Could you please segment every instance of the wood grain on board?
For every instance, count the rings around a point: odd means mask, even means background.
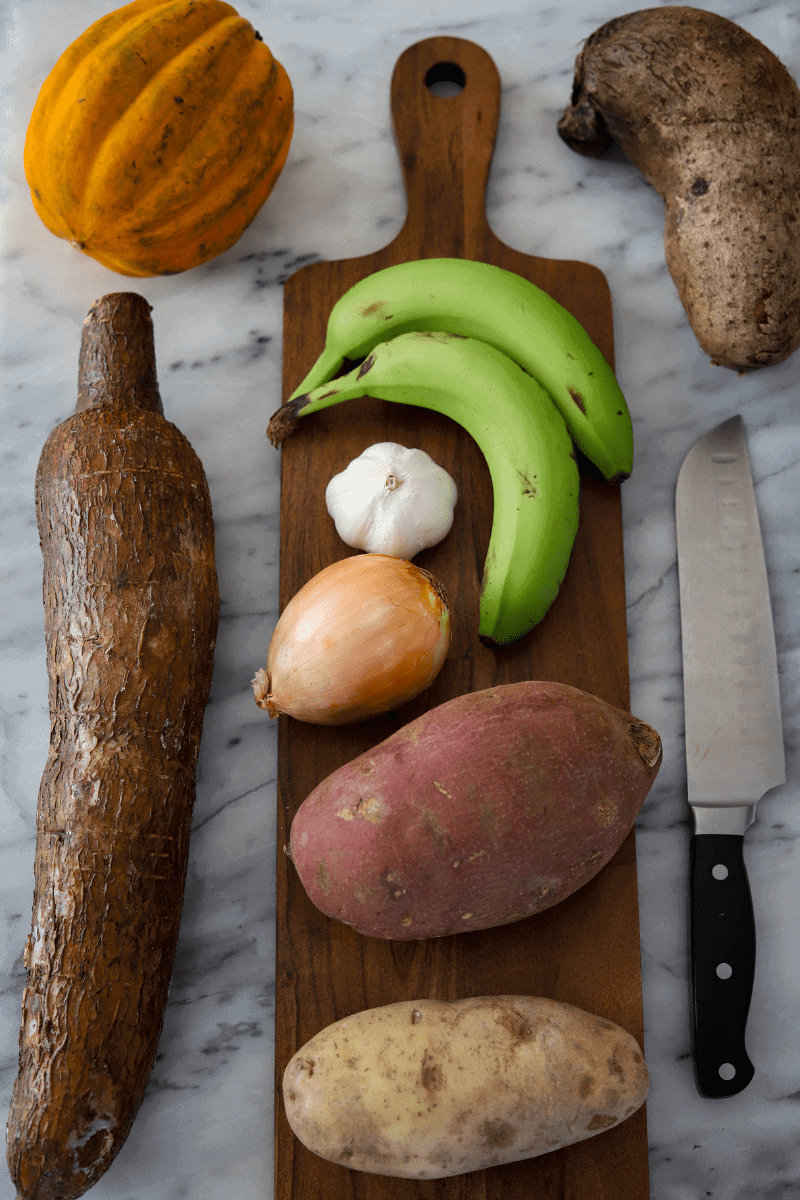
[[[427,709],[467,691],[524,679],[557,680],[582,688],[625,710],[630,705],[619,484],[610,485],[582,460],[580,526],[567,575],[555,603],[540,626],[511,646],[490,649],[478,640],[478,592],[492,521],[492,492],[488,469],[477,446],[458,424],[437,413],[369,399],[338,405],[303,421],[281,447],[280,607],[327,564],[354,552],[339,539],[323,501],[328,480],[368,446],[383,439],[423,448],[455,478],[459,495],[454,525],[446,540],[414,559],[443,582],[453,610],[453,638],[448,660],[430,691],[391,715],[354,726],[321,727],[279,717],[276,1012],[275,1200],[645,1200],[649,1195],[645,1109],[615,1128],[576,1145],[525,1161],[440,1180],[411,1181],[350,1170],[316,1157],[293,1136],[280,1097],[282,1073],[292,1054],[322,1028],[351,1013],[400,1000],[508,994],[542,995],[569,1002],[620,1024],[643,1042],[635,834],[595,879],[567,900],[527,920],[485,931],[421,941],[393,942],[367,938],[322,914],[310,903],[284,850],[294,812],[319,781]],[[500,80],[491,56],[470,41],[438,36],[409,47],[396,63],[391,85],[391,110],[408,199],[407,221],[387,247],[360,258],[307,265],[286,281],[284,303],[283,400],[287,399],[323,348],[328,313],[336,299],[357,280],[395,262],[446,255],[486,261],[515,271],[539,285],[574,313],[613,364],[612,304],[604,275],[592,265],[527,256],[506,246],[493,235],[485,219],[485,189],[500,113]],[[465,76],[460,94],[443,98],[425,85],[432,76]]]

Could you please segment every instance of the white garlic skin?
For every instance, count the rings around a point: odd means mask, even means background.
[[[328,512],[334,520],[337,532],[347,545],[370,553],[391,555],[409,560],[422,550],[436,544],[444,538],[452,526],[457,495],[456,483],[425,451],[391,442],[381,442],[369,447],[328,483],[325,496]]]

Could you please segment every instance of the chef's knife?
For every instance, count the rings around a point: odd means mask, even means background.
[[[738,415],[711,430],[692,447],[681,466],[675,491],[684,689],[688,797],[693,813],[694,830],[691,842],[691,893],[692,1041],[697,1089],[706,1097],[726,1097],[744,1090],[755,1072],[744,1045],[755,967],[755,932],[752,903],[743,855],[744,833],[755,817],[757,802],[765,792],[785,781],[784,757],[774,630],[759,520],[742,419]]]

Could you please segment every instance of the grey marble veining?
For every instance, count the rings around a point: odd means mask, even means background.
[[[282,282],[304,262],[366,253],[387,243],[402,226],[406,199],[390,126],[388,85],[395,62],[407,45],[435,33],[451,33],[477,42],[494,57],[503,85],[501,122],[487,194],[488,219],[499,238],[524,252],[593,262],[606,274],[613,298],[617,373],[635,419],[636,465],[623,497],[632,710],[660,730],[665,764],[637,822],[646,1056],[653,1080],[648,1105],[652,1200],[777,1200],[800,1195],[800,903],[798,509],[800,486],[800,357],[745,377],[711,365],[698,348],[663,260],[663,204],[637,173],[620,159],[584,160],[563,146],[554,126],[570,94],[573,62],[583,38],[604,21],[637,6],[605,0],[568,0],[551,4],[507,0],[500,12],[486,0],[463,0],[456,11],[439,0],[408,0],[401,6],[377,0],[246,0],[238,5],[287,69],[295,91],[296,128],[287,165],[264,209],[228,253],[183,276],[130,281],[109,271],[45,231],[31,205],[21,163],[25,129],[38,89],[62,49],[111,6],[99,0],[22,0],[0,6],[5,30],[0,73],[4,105],[1,290],[3,411],[0,488],[0,1108],[6,1111],[16,1064],[24,942],[30,923],[36,797],[48,741],[40,555],[33,508],[33,477],[44,437],[73,409],[80,326],[91,303],[105,292],[134,288],[152,303],[161,392],[167,414],[186,433],[206,466],[215,514],[222,607],[212,693],[206,716],[181,937],[158,1060],[134,1129],[113,1166],[90,1194],[97,1200],[266,1200],[272,1195],[276,733],[253,703],[249,679],[264,656],[277,611],[279,456],[266,444],[263,428],[280,395]],[[673,504],[677,470],[689,446],[710,427],[739,411],[745,420],[766,548],[781,677],[788,783],[763,797],[745,845],[757,923],[758,965],[747,1039],[757,1075],[744,1094],[721,1103],[701,1099],[694,1088],[688,1025],[688,811],[685,794],[680,638]],[[800,5],[719,0],[701,6],[734,19],[766,43],[800,79]],[[14,1200],[9,1178],[0,1170],[0,1200]]]

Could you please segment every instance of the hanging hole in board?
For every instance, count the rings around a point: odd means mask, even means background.
[[[461,67],[454,63],[448,62],[440,62],[431,67],[425,75],[425,85],[433,94],[441,98],[450,98],[462,93],[466,83],[466,76]]]
[[[718,1074],[723,1080],[728,1081],[732,1080],[735,1076],[736,1072],[735,1067],[729,1063],[724,1063],[719,1068]]]
[[[717,880],[724,880],[729,874],[727,867],[722,864],[716,864],[712,869],[712,876]]]
[[[716,974],[720,979],[725,980],[731,978],[733,972],[729,963],[719,963],[716,968]]]

